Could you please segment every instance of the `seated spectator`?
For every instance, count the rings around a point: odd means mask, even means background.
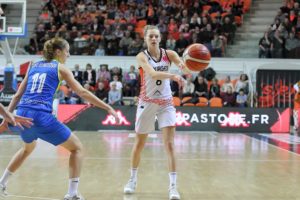
[[[105,50],[102,44],[99,44],[99,45],[95,52],[95,56],[105,56]]]
[[[231,88],[234,88],[233,83],[232,85],[230,76],[226,76],[225,81],[221,87],[221,93],[225,93],[228,91],[226,91],[229,85]]]
[[[186,81],[184,85],[183,86],[183,92],[182,97],[192,97],[195,89],[195,86],[193,82],[192,81],[192,77],[190,76],[186,78]]]
[[[75,64],[75,68],[74,71],[72,71],[73,74],[75,79],[82,85],[83,83],[83,75],[82,71],[79,70],[79,64]]]
[[[221,95],[222,100],[223,102],[223,106],[226,107],[234,107],[236,102],[236,100],[235,96],[233,92],[233,88],[231,86],[227,86],[226,92]]]
[[[268,32],[265,32],[264,36],[260,39],[259,44],[259,58],[268,58],[272,57],[270,55],[270,50],[271,44]]]
[[[170,81],[170,85],[172,93],[172,95],[178,97],[179,95],[179,86],[177,82],[175,81]]]
[[[71,96],[72,92],[68,85],[67,85],[65,81],[62,81],[60,87],[59,86],[59,91],[57,95],[58,95],[60,105],[61,104],[71,104]]]
[[[96,91],[95,90],[95,95],[100,99],[104,101],[108,100],[107,99],[108,94],[106,89],[105,88],[104,84],[103,82],[99,82],[98,85],[98,87]]]
[[[92,69],[92,65],[88,63],[86,66],[86,71],[84,71],[83,76],[83,84],[85,84],[87,83],[91,86],[95,87],[96,81],[96,74],[95,70]]]
[[[247,107],[247,95],[245,94],[243,89],[240,89],[238,95],[236,97],[236,106],[239,107]]]
[[[130,71],[125,74],[124,79],[125,84],[124,95],[127,96],[133,97],[137,95],[136,93],[138,84],[138,75],[136,71],[135,73],[135,66],[133,65],[130,66]]]
[[[113,67],[110,71],[111,76],[113,79],[113,76],[117,75],[119,78],[119,80],[122,80],[123,75],[122,70],[120,67],[114,66],[116,67]]]
[[[119,76],[118,75],[114,75],[113,77],[113,81],[111,81],[109,86],[110,86],[111,89],[112,87],[113,86],[111,85],[116,84],[116,89],[120,91],[122,91],[123,86],[122,82],[119,81]]]
[[[212,52],[212,56],[215,57],[222,57],[222,50],[223,42],[220,36],[218,35],[220,34],[215,33],[214,36],[213,40],[211,42]]]
[[[116,83],[112,83],[111,86],[111,88],[108,94],[108,104],[113,105],[122,105],[121,102],[121,94],[120,90],[117,90],[117,86]]]
[[[283,50],[284,40],[284,36],[280,30],[282,28],[279,28],[275,31],[273,39],[271,43],[271,50],[272,58],[282,58],[283,56]]]
[[[204,97],[208,98],[208,88],[207,84],[206,84],[203,76],[199,75],[198,75],[194,83],[195,84],[194,97],[198,98],[199,97]]]
[[[296,48],[300,46],[300,40],[296,38],[295,39],[295,35],[292,31],[291,33],[290,31],[289,36],[286,40],[285,45],[286,54],[286,58],[296,58]]]
[[[230,18],[229,17],[225,17],[224,24],[222,26],[221,30],[222,32],[226,37],[229,44],[233,44],[235,32],[235,25],[232,24],[232,22],[230,22]]]
[[[175,50],[176,42],[176,41],[170,33],[168,36],[168,38],[166,42],[166,49]]]
[[[130,36],[130,32],[128,31],[125,32],[125,37],[122,38],[119,43],[119,46],[122,50],[122,55],[128,55],[128,52],[129,46],[132,42],[133,40]]]
[[[241,74],[239,79],[236,83],[235,85],[235,89],[236,95],[239,93],[240,89],[243,89],[244,93],[247,94],[249,93],[249,87],[248,76],[245,74]]]
[[[210,85],[209,94],[209,98],[216,97],[220,97],[220,85],[218,83],[218,79],[214,78],[212,80],[212,84]]]
[[[177,53],[181,56],[183,53],[185,49],[188,45],[188,43],[189,45],[188,40],[185,39],[183,34],[181,32],[180,35],[179,40],[176,41],[176,43],[175,48]]]
[[[103,78],[105,80],[110,81],[111,79],[111,75],[109,71],[108,70],[108,65],[102,64],[100,65],[100,69],[98,70],[97,79],[101,79]]]

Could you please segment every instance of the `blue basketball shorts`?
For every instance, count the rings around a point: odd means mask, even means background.
[[[15,127],[10,129],[13,131],[19,132],[22,139],[25,143],[30,143],[38,139],[39,138],[56,146],[61,144],[68,140],[71,134],[71,130],[66,126],[62,123],[57,120],[50,112],[39,111],[31,109],[29,109],[19,108],[17,111],[17,115],[25,117],[32,118],[33,120],[34,125],[29,128],[24,127],[24,130]]]

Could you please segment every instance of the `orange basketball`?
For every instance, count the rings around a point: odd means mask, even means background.
[[[207,48],[207,47],[199,43],[196,43],[191,45],[186,48],[183,54],[183,60],[188,68],[192,71],[201,71],[203,70],[209,65],[211,57],[210,52]]]

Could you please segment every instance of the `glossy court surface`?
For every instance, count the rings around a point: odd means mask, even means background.
[[[226,134],[206,132],[195,132],[191,133],[177,132],[175,140],[175,145],[178,161],[178,185],[183,200],[300,200],[300,158],[297,153],[300,142],[300,137],[285,135],[264,135],[256,134],[255,138],[244,134]],[[122,131],[103,131],[99,132],[76,132],[85,147],[85,158],[80,183],[80,191],[87,200],[168,200],[168,177],[167,162],[160,134],[149,135],[148,141],[144,150],[138,176],[138,186],[136,194],[129,196],[123,195],[123,187],[129,178],[130,154],[134,139],[134,134]],[[68,153],[61,148],[56,148],[42,141],[39,141],[36,150],[17,173],[10,179],[8,187],[9,196],[6,200],[24,200],[28,199],[55,200],[62,199],[67,190],[68,178]],[[8,135],[0,135],[0,174],[4,170],[11,157],[21,147],[21,142],[18,136]]]

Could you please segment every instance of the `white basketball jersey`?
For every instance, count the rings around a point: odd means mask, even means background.
[[[172,94],[170,85],[170,81],[169,79],[159,80],[152,79],[150,75],[144,72],[143,68],[141,66],[140,69],[141,83],[140,98],[141,100],[147,102],[155,103],[161,105],[173,104],[172,103]],[[149,64],[152,66],[155,71],[169,72],[169,71],[171,64],[170,59],[169,59],[165,49],[160,49],[160,57],[157,61],[153,59],[147,49],[144,52],[148,59]]]

